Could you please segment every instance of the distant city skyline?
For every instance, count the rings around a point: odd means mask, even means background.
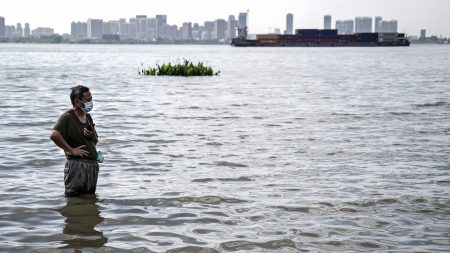
[[[126,2],[112,2],[80,0],[76,1],[52,1],[48,0],[34,1],[28,0],[20,1],[4,0],[0,12],[0,16],[5,17],[6,25],[12,25],[29,23],[33,29],[37,27],[52,27],[58,34],[70,33],[71,21],[81,21],[85,22],[89,19],[117,20],[121,18],[128,19],[137,15],[154,16],[160,14],[167,15],[167,23],[174,24],[181,27],[183,23],[188,22],[203,24],[204,21],[220,19],[227,20],[229,15],[234,15],[238,17],[239,12],[244,12],[249,9],[248,25],[251,33],[265,33],[272,32],[277,28],[284,32],[286,25],[286,14],[292,13],[294,17],[294,28],[323,28],[324,15],[332,15],[332,24],[334,28],[336,20],[346,20],[353,19],[357,16],[367,16],[373,18],[380,16],[387,20],[398,20],[398,32],[402,32],[412,35],[419,35],[421,29],[426,29],[429,35],[442,35],[446,37],[450,36],[450,16],[448,12],[450,5],[450,0],[432,0],[428,1],[418,0],[381,0],[375,1],[367,0],[268,0],[263,2],[259,0],[251,0],[241,1],[233,0],[212,2],[205,0],[193,0],[189,1],[175,0],[167,0],[163,2],[152,3],[142,0],[130,0]]]

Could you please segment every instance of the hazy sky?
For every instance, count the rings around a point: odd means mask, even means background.
[[[427,34],[450,36],[450,0],[188,0],[124,0],[118,1],[106,0],[0,0],[0,16],[5,17],[7,25],[29,22],[32,29],[39,27],[53,27],[57,33],[70,33],[70,21],[85,21],[89,18],[97,18],[105,20],[114,20],[133,17],[138,14],[152,17],[157,14],[168,14],[168,24],[180,25],[186,21],[197,22],[203,25],[203,22],[220,18],[227,19],[230,14],[237,16],[239,12],[243,12],[249,9],[249,24],[251,33],[266,33],[275,28],[285,29],[285,17],[288,12],[294,14],[294,28],[323,28],[323,15],[331,14],[333,18],[333,28],[336,19],[352,19],[356,16],[381,16],[386,20],[397,19],[399,23],[399,32],[405,32],[411,35],[418,35],[421,28],[427,29]]]

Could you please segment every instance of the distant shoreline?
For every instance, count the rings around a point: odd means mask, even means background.
[[[0,38],[0,43],[30,44],[96,44],[135,45],[230,45],[231,41],[230,42],[226,42],[214,40],[165,40],[151,41],[129,40],[93,40],[89,39],[77,40],[71,40],[62,36],[58,35],[54,35],[50,36],[34,37],[23,38],[25,37],[15,38],[12,37],[8,38]]]

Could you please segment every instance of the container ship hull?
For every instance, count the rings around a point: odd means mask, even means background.
[[[250,40],[245,37],[236,38],[232,40],[231,45],[238,47],[376,47],[385,46],[389,47],[400,46],[408,46],[411,44],[404,34],[398,33],[362,33],[343,35],[338,35],[336,30],[298,29],[295,35],[279,35],[267,34],[257,35],[255,40]]]

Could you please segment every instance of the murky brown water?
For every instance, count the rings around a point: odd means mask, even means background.
[[[0,45],[0,155],[0,252],[349,252],[444,252],[450,250],[450,160],[450,46],[414,46],[410,48],[309,48],[245,49],[216,46],[120,46],[78,45]],[[100,137],[99,149],[105,153],[106,161],[101,167],[96,196],[67,199],[63,196],[63,155],[47,137],[57,117],[69,106],[69,88],[78,82],[91,87],[94,99],[93,115]],[[150,77],[137,75],[138,66],[184,58],[204,61],[223,73],[219,76],[202,78]]]

